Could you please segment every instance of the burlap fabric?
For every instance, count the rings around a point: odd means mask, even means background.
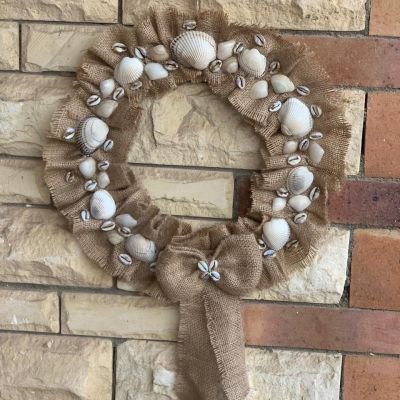
[[[327,75],[304,46],[292,44],[263,28],[229,24],[225,15],[219,12],[204,12],[194,15],[185,15],[172,9],[153,12],[135,28],[115,26],[102,35],[84,58],[78,73],[73,96],[53,117],[49,139],[44,156],[46,163],[45,175],[55,206],[67,219],[75,236],[88,256],[114,277],[133,282],[142,291],[161,300],[180,303],[180,319],[178,341],[178,379],[176,389],[180,400],[215,399],[244,400],[248,391],[239,298],[254,288],[265,288],[287,279],[293,271],[306,267],[315,255],[319,240],[325,233],[327,191],[336,189],[344,172],[344,160],[350,131],[342,116],[342,97],[329,84]],[[112,163],[109,172],[111,182],[108,189],[118,205],[117,214],[129,213],[139,222],[135,231],[154,241],[159,252],[155,272],[146,263],[136,260],[128,268],[120,263],[118,255],[126,252],[122,243],[113,247],[99,228],[102,222],[94,219],[85,222],[80,219],[80,210],[89,208],[90,193],[83,189],[84,180],[77,172],[72,182],[66,182],[65,176],[68,171],[76,172],[83,157],[76,144],[67,142],[64,137],[67,127],[77,128],[82,120],[94,114],[86,104],[87,97],[98,93],[100,82],[113,76],[113,69],[122,57],[111,49],[115,42],[125,43],[129,48],[159,44],[169,47],[173,38],[182,33],[182,22],[189,19],[197,21],[197,30],[211,34],[217,42],[233,39],[249,48],[254,47],[254,35],[261,32],[267,40],[265,46],[258,49],[271,61],[280,61],[282,73],[288,76],[296,85],[306,85],[311,91],[310,95],[302,99],[305,103],[318,105],[323,111],[322,117],[315,120],[314,130],[325,133],[320,142],[326,152],[322,161],[314,166],[307,153],[301,153],[301,165],[307,166],[314,174],[314,185],[320,188],[321,196],[307,208],[308,219],[303,225],[292,222],[295,212],[288,207],[278,212],[272,212],[271,203],[278,189],[286,186],[288,174],[292,170],[281,150],[287,137],[281,134],[277,114],[268,110],[274,101],[300,96],[295,93],[277,95],[273,93],[263,100],[251,100],[248,91],[255,79],[247,76],[245,90],[238,89],[235,83],[236,75],[194,70],[180,66],[165,79],[151,81],[142,75],[143,86],[139,91],[125,86],[125,96],[112,116],[106,122],[110,128],[109,137],[115,141],[113,150],[107,153],[100,148],[92,155],[97,161],[108,160]],[[128,150],[135,137],[142,110],[140,104],[143,97],[159,95],[186,82],[205,82],[214,93],[230,103],[252,126],[261,139],[261,151],[265,164],[264,169],[253,176],[251,191],[252,203],[247,215],[234,222],[223,223],[194,232],[186,222],[159,212],[126,162]],[[273,258],[264,257],[256,241],[261,237],[263,223],[272,217],[285,218],[290,224],[291,238],[298,241],[298,245],[283,249]],[[198,261],[218,259],[221,281],[199,279]]]

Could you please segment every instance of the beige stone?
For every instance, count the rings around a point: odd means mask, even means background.
[[[294,351],[251,349],[247,348],[246,353],[246,360],[251,390],[247,400],[284,400],[311,399],[338,400],[340,393],[341,355]],[[139,400],[144,398],[154,400],[177,400],[174,386],[176,379],[176,344],[139,341],[132,340],[117,346],[116,400]]]
[[[177,307],[173,305],[167,305],[150,297],[126,295],[93,294],[81,293],[64,293],[62,297],[62,310],[61,314],[62,328],[62,333],[67,334],[87,335],[96,336],[152,339],[163,340],[176,340],[178,317]]]
[[[118,0],[60,0],[2,0],[0,4],[0,14],[1,18],[6,19],[34,20],[57,21],[65,21],[108,22],[117,22],[118,18]]]
[[[0,210],[0,281],[7,282],[28,283],[54,285],[94,287],[112,287],[112,278],[86,257],[77,242],[67,228],[66,220],[54,210],[36,208],[6,207],[2,206]]]
[[[105,340],[57,336],[10,334],[0,334],[0,363],[1,367],[0,382],[1,400],[110,400],[112,396],[112,367],[113,363],[112,342]]]
[[[0,22],[0,69],[5,70],[19,70],[19,27],[17,22],[7,22],[3,21],[5,22]]]
[[[17,330],[43,332],[59,332],[59,303],[57,293],[53,292],[25,291],[7,290],[0,290],[0,328],[6,330]]]
[[[63,102],[71,91],[72,87],[72,78],[62,77],[0,73],[0,152],[7,154],[40,157],[42,152],[42,147],[50,127],[50,122],[52,114]]]
[[[25,71],[35,72],[44,71],[76,71],[80,65],[82,57],[104,28],[100,26],[68,25],[32,24],[24,24],[22,27],[22,69]]]
[[[367,0],[251,0],[237,1],[233,0],[201,0],[201,9],[220,9],[227,13],[231,21],[247,24],[252,24],[266,26],[272,28],[286,29],[351,31],[359,31],[365,29],[366,15],[365,4]]]

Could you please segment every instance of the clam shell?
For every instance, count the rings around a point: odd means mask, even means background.
[[[197,70],[203,70],[207,68],[211,61],[213,61],[216,57],[216,44],[214,38],[205,32],[197,31],[187,31],[175,38],[171,43],[171,48],[177,61],[184,66],[193,68]]]
[[[90,214],[96,219],[100,220],[104,220],[109,219],[113,217],[116,211],[116,205],[114,200],[110,193],[104,189],[100,189],[94,193],[91,197],[90,202]]]
[[[246,49],[241,52],[238,58],[239,64],[242,69],[247,73],[251,75],[256,77],[260,77],[264,74],[267,64],[267,60],[265,56],[258,51],[260,50],[253,48],[255,49]]]
[[[131,229],[135,227],[137,224],[137,220],[134,218],[128,213],[123,213],[125,214],[121,214],[116,217],[115,220],[118,225],[122,227],[126,227]]]
[[[116,83],[114,79],[110,78],[111,79],[107,79],[100,82],[100,91],[103,97],[105,98],[111,96],[116,87]]]
[[[156,250],[155,243],[151,240],[147,239],[140,234],[131,235],[127,240],[125,245],[126,249],[131,256],[139,260],[147,263],[151,263],[155,261],[157,256],[157,252]]]
[[[95,111],[98,116],[102,118],[109,118],[118,106],[118,102],[115,101],[110,99],[105,99],[107,100],[103,100],[96,108]]]
[[[313,181],[314,177],[313,172],[309,171],[307,167],[301,166],[294,169],[290,172],[288,176],[287,183],[288,188],[291,193],[296,195],[301,194],[307,190],[311,185]]]
[[[145,65],[144,69],[146,74],[150,80],[156,80],[163,79],[167,77],[168,77],[168,72],[161,64],[157,63],[149,63]]]
[[[110,183],[110,179],[108,174],[104,171],[101,171],[97,176],[97,180],[98,186],[102,189],[106,188]]]
[[[311,203],[310,199],[307,196],[303,195],[298,195],[291,197],[288,202],[291,208],[298,212],[304,211]]]
[[[254,99],[259,99],[266,98],[268,95],[268,82],[264,80],[260,80],[262,81],[255,82],[250,91],[250,97]]]
[[[142,63],[139,59],[132,57],[124,57],[116,66],[114,70],[114,77],[117,82],[123,86],[127,85],[139,79],[143,73],[144,68]]]
[[[273,218],[269,221],[263,224],[263,237],[264,239],[271,249],[277,251],[284,247],[284,246],[288,241],[290,237],[290,227],[286,220],[282,218]]]
[[[91,157],[87,157],[86,159],[79,164],[79,170],[83,177],[87,179],[91,178],[95,175],[96,171],[96,160]]]
[[[151,60],[159,62],[166,61],[170,58],[169,53],[167,49],[164,45],[158,45],[151,47],[148,51],[148,56]]]
[[[319,164],[323,157],[325,152],[323,148],[317,143],[313,141],[310,143],[309,150],[309,154],[311,161],[315,164]]]
[[[226,73],[235,73],[238,71],[239,67],[239,65],[236,57],[233,56],[223,61],[222,66],[222,71]]]
[[[106,123],[100,119],[96,117],[89,117],[81,122],[78,129],[79,131],[79,137],[78,142],[82,153],[88,155],[92,153],[104,143],[108,135],[109,129]]]
[[[286,141],[283,147],[283,154],[289,154],[293,153],[297,151],[298,143],[297,141]]]
[[[289,98],[282,106],[278,114],[278,118],[281,123],[281,132],[289,136],[303,137],[308,134],[311,130],[313,126],[313,119],[311,115],[310,111],[306,104],[296,98]]]
[[[295,90],[295,86],[291,80],[286,75],[280,74],[276,74],[271,76],[271,84],[275,93],[279,94],[291,92]]]
[[[217,58],[221,60],[226,60],[232,56],[233,54],[233,50],[236,43],[235,40],[231,40],[223,42],[222,42],[218,44],[217,49]]]
[[[113,230],[111,231],[109,231],[106,233],[108,241],[113,245],[116,245],[124,241],[126,239],[120,235],[117,231]]]
[[[273,199],[272,206],[272,210],[273,212],[277,212],[282,211],[286,206],[286,202],[287,204],[286,198],[278,197],[277,197]]]

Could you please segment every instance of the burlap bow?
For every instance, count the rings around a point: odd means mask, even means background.
[[[182,244],[168,246],[161,252],[157,264],[161,267],[156,269],[157,278],[166,296],[171,300],[180,304],[180,317],[178,341],[178,352],[179,372],[177,386],[179,398],[184,400],[213,399],[244,400],[248,392],[248,386],[244,355],[244,343],[240,309],[240,296],[257,286],[262,272],[262,259],[253,255],[260,251],[254,235],[233,235],[225,238],[221,241],[215,251],[186,247]]]

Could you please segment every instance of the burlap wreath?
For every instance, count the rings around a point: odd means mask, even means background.
[[[87,255],[113,276],[132,282],[144,292],[161,300],[179,303],[180,315],[178,342],[178,379],[176,389],[180,399],[244,399],[248,392],[240,309],[240,297],[255,288],[265,288],[288,278],[291,273],[308,265],[313,257],[326,225],[327,190],[336,188],[344,172],[344,160],[350,131],[341,114],[342,98],[329,84],[327,75],[303,46],[292,44],[263,28],[228,24],[225,14],[210,11],[186,16],[173,9],[153,12],[135,28],[117,26],[102,35],[83,60],[72,97],[53,117],[49,142],[45,150],[45,177],[57,209],[68,219],[72,230]],[[126,162],[129,147],[134,139],[141,113],[140,103],[143,97],[157,95],[188,82],[206,82],[214,93],[225,99],[250,123],[261,138],[264,169],[253,176],[251,192],[252,205],[245,217],[193,232],[189,224],[174,217],[160,214]]]

